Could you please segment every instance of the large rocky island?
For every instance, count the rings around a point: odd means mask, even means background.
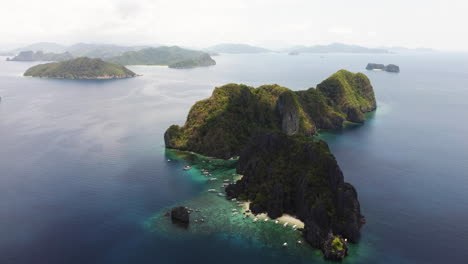
[[[181,48],[177,46],[163,46],[156,48],[147,48],[137,51],[132,51],[126,52],[119,56],[113,57],[109,61],[123,65],[166,65],[172,68],[191,68],[198,67],[215,65],[216,63],[210,56],[209,54],[204,52],[186,49]]]
[[[74,59],[61,62],[57,62],[37,65],[30,68],[24,73],[24,76],[28,76],[44,78],[71,79],[117,79],[135,77],[135,73],[129,70],[124,66],[104,61],[101,59],[95,58],[95,59],[84,57]]]
[[[243,176],[240,180],[226,188],[227,197],[251,202],[250,209],[254,214],[267,213],[269,217],[276,218],[285,213],[293,215],[304,222],[304,238],[313,246],[322,250],[326,259],[341,260],[347,255],[348,242],[357,242],[364,219],[361,214],[357,193],[351,184],[344,182],[343,174],[325,142],[311,137],[318,129],[339,128],[346,122],[365,122],[364,113],[377,109],[373,89],[368,78],[362,73],[355,74],[342,70],[334,74],[314,88],[302,91],[295,91],[276,85],[266,85],[256,88],[244,85],[230,84],[216,88],[210,98],[197,102],[190,111],[186,123],[181,127],[173,125],[165,133],[166,147],[195,152],[224,159],[234,156],[240,155],[237,172]]]
[[[168,148],[193,151],[208,156],[223,158],[228,158],[239,155],[253,135],[266,131],[281,131],[289,135],[299,134],[309,136],[314,135],[318,129],[326,129],[339,128],[346,122],[362,123],[365,119],[364,113],[372,111],[376,108],[376,104],[373,89],[368,78],[362,73],[354,74],[345,70],[342,70],[334,74],[314,88],[301,91],[294,91],[278,85],[266,85],[255,88],[244,85],[230,84],[216,88],[210,98],[197,102],[190,111],[186,122],[183,126],[173,125],[165,132],[165,143]]]

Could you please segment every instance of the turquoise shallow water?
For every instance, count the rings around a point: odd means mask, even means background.
[[[366,72],[374,86],[379,106],[367,123],[324,133],[320,136],[328,142],[348,181],[357,188],[363,212],[367,219],[361,242],[353,248],[348,263],[462,263],[468,256],[465,248],[468,241],[468,198],[466,194],[468,162],[467,119],[468,113],[468,56],[461,54],[397,55],[312,55],[289,56],[282,54],[219,56],[215,67],[181,70],[158,67],[131,67],[142,77],[113,81],[76,81],[24,78],[20,75],[33,63],[6,62],[0,57],[0,212],[0,263],[183,263],[239,263],[317,263],[322,261],[315,251],[293,246],[284,249],[276,242],[296,238],[292,229],[286,232],[271,223],[239,224],[242,219],[233,219],[230,214],[223,220],[218,208],[228,208],[233,205],[207,192],[206,178],[193,171],[183,171],[182,166],[193,161],[190,155],[171,156],[163,147],[163,132],[170,124],[183,124],[190,106],[196,101],[208,97],[215,86],[231,82],[240,82],[255,86],[267,83],[277,83],[296,90],[314,86],[332,73],[342,68],[360,72],[368,62],[394,63],[400,65],[402,73]],[[221,218],[217,223],[227,223],[186,231],[165,229],[163,225],[155,225],[158,214],[171,206],[189,202],[198,207],[209,205],[209,211]],[[232,171],[224,168],[218,173],[229,176]]]

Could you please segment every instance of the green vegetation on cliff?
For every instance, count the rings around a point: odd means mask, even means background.
[[[111,79],[135,77],[135,73],[120,65],[104,61],[101,59],[94,59],[83,57],[66,61],[42,64],[29,68],[24,74],[24,76],[28,76],[46,78],[73,79]]]
[[[148,48],[137,51],[132,51],[126,52],[119,56],[109,59],[109,61],[123,65],[167,65],[174,68],[191,68],[195,67],[215,65],[217,63],[206,53],[193,50],[185,49],[175,46],[170,47],[164,46],[163,47],[153,48]]]
[[[364,122],[365,119],[363,113],[373,111],[376,107],[375,94],[374,96],[373,88],[367,76],[362,73],[358,73],[354,74],[345,70],[340,70],[318,85],[317,88],[328,100],[328,104],[339,112],[343,113],[345,118],[346,119],[352,122]]]
[[[166,147],[192,151],[209,156],[225,158],[239,155],[242,150],[253,135],[268,131],[281,131],[289,135],[314,135],[317,129],[327,129],[341,127],[345,121],[354,122],[364,122],[364,113],[374,110],[376,106],[374,94],[369,80],[363,73],[354,74],[345,70],[341,70],[330,77],[319,85],[317,89],[312,88],[304,91],[294,91],[278,85],[266,85],[255,88],[244,85],[230,84],[216,88],[210,98],[197,102],[189,112],[186,123],[182,127],[175,125],[171,126],[165,133],[165,139]]]

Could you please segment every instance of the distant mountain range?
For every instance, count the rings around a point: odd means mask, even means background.
[[[62,53],[67,51],[67,46],[51,42],[37,42],[39,43],[34,43],[26,46],[24,47],[18,48],[11,51],[9,52],[18,53],[22,51],[34,51],[32,52],[40,51],[50,53]]]
[[[388,49],[373,48],[369,48],[356,45],[350,45],[339,43],[331,43],[333,44],[326,45],[304,46],[297,46],[289,49],[288,51],[291,53],[391,53]]]
[[[101,44],[79,43],[69,46],[61,45],[56,43],[46,42],[39,42],[41,43],[36,43],[20,48],[7,52],[4,54],[14,55],[24,51],[30,51],[34,52],[41,51],[45,53],[63,53],[68,52],[74,57],[81,57],[100,58],[104,59],[122,55],[124,53],[130,51],[137,51],[151,46],[124,46],[109,44]],[[159,46],[156,45],[152,47]]]
[[[334,43],[326,45],[300,46],[295,46],[279,51],[270,50],[262,47],[245,44],[224,43],[212,46],[203,50],[212,56],[224,53],[227,54],[249,54],[271,52],[286,52],[292,55],[297,55],[301,53],[346,53],[369,54],[413,53],[417,52],[420,53],[435,52],[434,50],[421,48],[417,49],[412,49],[401,47],[389,47],[371,48],[355,45],[351,45],[340,43]],[[48,53],[50,57],[54,57],[53,53],[59,54],[68,53],[75,57],[84,57],[108,59],[117,57],[129,52],[134,52],[149,48],[161,47],[159,45],[147,46],[125,46],[110,44],[102,44],[80,43],[68,46],[50,42],[39,42],[20,48],[9,51],[0,52],[0,55],[7,56],[14,56],[21,52],[28,51]],[[208,60],[203,63],[207,63]]]
[[[17,55],[12,58],[7,58],[7,61],[63,61],[68,60],[73,58],[73,57],[69,52],[59,53],[51,53],[53,52],[46,53],[39,51],[34,52],[32,51],[22,51]]]
[[[424,53],[437,52],[436,50],[428,48],[414,48],[396,47],[386,47],[383,49],[386,49],[393,53]]]
[[[210,56],[209,54],[205,52],[181,48],[177,46],[162,46],[155,48],[147,48],[136,51],[128,51],[119,56],[114,57],[109,59],[109,61],[123,65],[167,65],[171,68],[189,68],[215,65],[216,63]]]
[[[223,44],[219,44],[208,48],[205,50],[211,53],[226,53],[233,54],[252,53],[259,53],[270,52],[270,50],[261,47],[253,46],[245,44],[230,44],[227,43]]]

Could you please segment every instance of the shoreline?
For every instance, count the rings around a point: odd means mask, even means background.
[[[269,219],[269,221],[278,221],[278,225],[281,224],[283,225],[287,223],[286,227],[291,226],[296,226],[296,228],[304,228],[304,223],[300,220],[294,216],[288,214],[284,214],[276,219],[272,219],[265,213],[258,214],[256,215],[251,212],[246,212],[248,211],[250,206],[250,202],[243,202],[243,204],[242,209],[244,213],[250,217],[252,216],[259,219],[260,220],[264,221],[264,219]]]
[[[74,78],[56,77],[43,77],[39,76],[23,75],[23,77],[37,78],[44,79],[50,79],[69,80],[107,80],[124,79],[128,79],[142,76],[144,75],[137,74],[134,76],[130,76],[112,77],[103,76],[91,78]]]

